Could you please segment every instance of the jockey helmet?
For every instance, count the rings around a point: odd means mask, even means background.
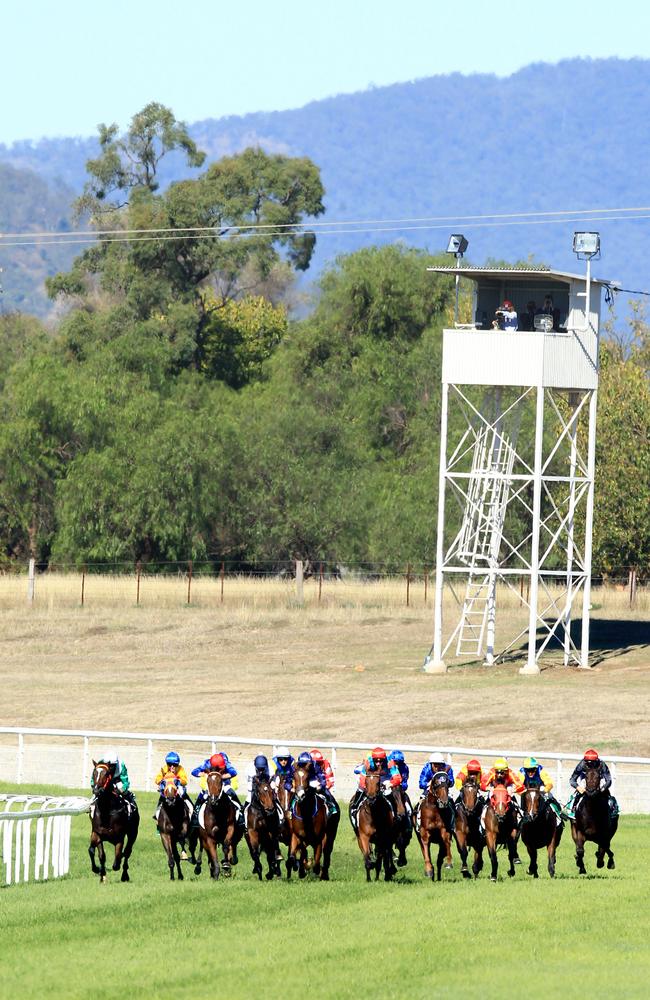
[[[180,758],[179,754],[174,751],[170,751],[166,756],[165,763],[169,765],[180,765]]]
[[[536,769],[540,766],[535,757],[529,757],[524,760],[523,767],[524,770],[532,770]]]
[[[287,759],[291,756],[289,750],[286,746],[278,746],[275,756],[279,759]]]
[[[101,759],[104,763],[117,764],[119,759],[118,753],[115,748],[111,748],[104,751]]]
[[[446,763],[445,759],[445,755],[442,751],[438,750],[433,750],[429,755],[428,759],[429,763]]]
[[[509,300],[504,300],[502,306],[502,308],[506,309],[512,312],[514,308],[512,302]]]
[[[389,757],[393,760],[400,762],[404,762],[405,759],[402,750],[396,749],[390,752]]]
[[[591,762],[595,763],[599,761],[599,754],[595,749],[591,748],[586,750],[584,754],[584,761]]]
[[[310,750],[310,755],[312,760],[318,762],[322,762],[324,759],[323,755],[321,751],[317,749]]]
[[[473,759],[468,762],[467,767],[467,773],[474,773],[481,772],[482,769],[479,760]]]
[[[308,765],[312,763],[312,758],[308,752],[304,751],[298,756],[297,763],[302,766]]]
[[[220,753],[215,753],[210,757],[209,762],[211,768],[217,769],[221,769],[225,768],[225,761],[223,755]]]
[[[505,771],[509,770],[509,765],[507,760],[503,757],[500,757],[494,760],[494,771]]]
[[[257,755],[254,760],[254,766],[256,770],[268,770],[268,760],[266,756],[262,755]]]
[[[382,760],[387,758],[386,751],[380,747],[375,747],[371,752],[371,757],[376,760]]]

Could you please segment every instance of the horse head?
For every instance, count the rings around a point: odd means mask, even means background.
[[[275,795],[270,782],[267,778],[255,778],[253,783],[254,793],[258,802],[265,814],[270,815],[275,814],[276,810],[276,804]]]
[[[494,813],[499,823],[502,823],[510,808],[511,798],[505,786],[497,785],[494,789],[490,799],[490,803]]]
[[[308,768],[297,764],[294,769],[293,776],[293,791],[297,800],[300,801],[304,800],[312,789],[310,787],[310,772]]]
[[[177,798],[180,793],[180,784],[176,775],[172,774],[168,774],[163,779],[163,785],[162,794],[166,802],[172,802]]]
[[[585,791],[588,796],[592,796],[597,794],[601,791],[600,786],[600,774],[598,768],[589,768],[586,773],[585,778]]]
[[[95,793],[105,792],[111,789],[113,780],[113,771],[111,766],[103,762],[95,762],[93,759],[93,765],[92,786]]]
[[[533,822],[541,816],[543,808],[543,798],[540,788],[526,788],[521,797],[522,817],[522,823],[526,823]]]
[[[437,771],[430,780],[429,789],[437,806],[441,808],[447,807],[449,803],[449,789],[448,776],[445,771]]]
[[[381,776],[379,772],[375,771],[366,775],[365,780],[365,792],[368,799],[373,800],[380,794],[382,789],[381,784]]]
[[[474,778],[468,778],[463,784],[460,791],[460,798],[465,811],[468,815],[472,815],[481,803],[479,797],[479,788],[477,783]]]
[[[207,795],[208,801],[213,807],[218,802],[223,792],[223,774],[217,770],[210,770],[207,775]]]

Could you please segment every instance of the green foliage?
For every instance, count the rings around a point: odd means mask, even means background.
[[[236,390],[261,377],[265,363],[286,334],[287,328],[286,310],[281,306],[275,306],[260,296],[236,300],[229,300],[222,304],[215,302],[213,296],[206,296],[206,308],[210,314],[204,329],[202,370],[212,378],[222,381]]]

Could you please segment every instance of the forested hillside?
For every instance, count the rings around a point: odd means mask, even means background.
[[[602,207],[643,206],[647,200],[650,141],[650,61],[570,60],[556,65],[535,64],[505,79],[487,75],[443,76],[335,97],[296,110],[194,122],[189,132],[211,161],[257,143],[267,151],[308,157],[320,167],[325,190],[326,219],[394,219]],[[531,254],[556,266],[576,267],[570,248],[574,221],[558,226],[514,226],[488,230],[465,223],[472,260],[525,258]],[[19,169],[33,169],[50,183],[61,180],[78,194],[84,182],[86,160],[98,151],[95,139],[47,139],[0,148],[0,160]],[[622,280],[626,288],[647,288],[648,221],[593,223],[603,234],[603,254],[598,273]],[[445,243],[447,228],[322,236],[312,262],[312,276],[339,252],[403,237],[408,244],[436,251]],[[161,184],[196,174],[176,155],[161,166]],[[5,279],[5,302],[17,304],[13,282]],[[30,199],[35,208],[40,200],[34,191]],[[34,269],[35,284],[43,277]]]

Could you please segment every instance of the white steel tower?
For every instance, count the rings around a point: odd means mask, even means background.
[[[443,331],[442,392],[434,628],[434,642],[423,668],[428,672],[444,672],[449,656],[482,657],[489,665],[510,654],[527,657],[520,673],[537,675],[541,656],[552,647],[559,650],[565,664],[589,668],[589,620],[601,289],[613,282],[590,278],[591,253],[587,255],[586,276],[543,268],[482,268],[459,266],[430,268],[434,271],[472,280],[474,322]],[[524,622],[511,634],[499,615],[499,596],[509,589],[526,608]],[[506,299],[514,304],[520,329],[505,330],[493,328],[495,312]],[[446,586],[453,599],[453,616],[446,601],[443,629],[443,590]],[[570,626],[575,617],[581,617],[580,634]]]

